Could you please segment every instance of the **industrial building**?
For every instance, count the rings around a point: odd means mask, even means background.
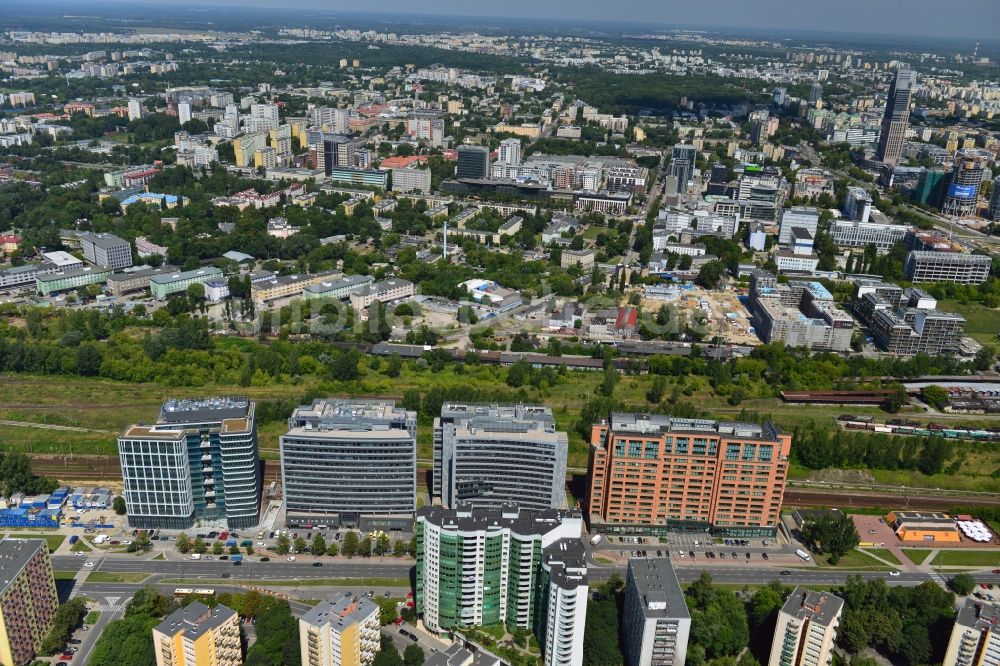
[[[629,558],[621,626],[621,643],[626,666],[684,666],[691,625],[691,619],[685,596],[669,558]]]
[[[0,663],[15,666],[25,666],[33,662],[39,654],[43,640],[52,628],[59,601],[46,539],[23,539],[8,536],[0,542]]]
[[[280,439],[281,473],[285,499],[286,521],[289,525],[322,524],[331,526],[360,527],[364,530],[410,530],[416,505],[416,413],[397,407],[393,401],[320,399],[308,405],[298,407],[289,419],[289,429]]]
[[[581,540],[582,521],[579,515],[555,510],[532,511],[508,505],[498,510],[490,509],[423,507],[417,514],[416,610],[428,630],[435,632],[470,626],[493,626],[503,622],[507,627],[532,630],[540,646],[544,663],[549,666],[580,666],[583,662],[583,638],[588,596],[586,556]]]
[[[767,666],[828,666],[831,662],[833,650],[844,602],[841,598],[829,593],[810,590],[797,586],[779,611]]]
[[[659,535],[678,530],[711,532],[717,535],[745,537],[771,537],[776,533],[788,467],[791,436],[769,423],[764,425],[630,413],[612,413],[610,420],[595,424],[592,429],[587,502],[591,532]]]
[[[244,397],[222,397],[196,400],[169,400],[165,402],[155,425],[130,425],[117,437],[129,523],[132,527],[146,529],[188,529],[197,521],[220,523],[231,530],[257,526],[259,516],[261,487],[254,403]]]
[[[433,493],[445,507],[454,507],[463,502],[478,508],[497,508],[506,503],[513,503],[525,509],[540,509],[562,508],[567,505],[565,484],[568,437],[565,432],[557,430],[551,409],[541,405],[516,405],[445,403],[434,423],[434,454]]]

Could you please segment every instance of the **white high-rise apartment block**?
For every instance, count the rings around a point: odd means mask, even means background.
[[[797,586],[779,612],[767,666],[829,666],[844,603],[842,599],[832,594],[819,592]]]
[[[279,122],[279,114],[277,105],[267,104],[251,104],[250,109],[250,114],[247,118],[245,124],[245,129],[248,133],[265,131],[277,129]]]
[[[515,138],[509,138],[501,141],[499,148],[497,162],[515,167],[521,165],[521,143],[519,139]]]
[[[177,109],[178,113],[178,119],[181,125],[184,125],[192,119],[192,104],[188,101],[183,101],[178,103]]]
[[[138,120],[143,118],[145,114],[142,100],[137,98],[130,98],[128,101],[128,117],[130,121]]]

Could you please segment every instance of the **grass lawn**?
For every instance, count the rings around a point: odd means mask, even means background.
[[[842,556],[836,565],[831,565],[828,561],[828,555],[816,555],[813,558],[819,568],[824,568],[874,570],[883,571],[891,568],[858,550],[853,550]]]
[[[164,553],[160,553],[158,554],[151,559],[155,560],[166,560],[165,555]]]
[[[866,548],[865,551],[870,554],[874,555],[894,564],[901,564],[898,558],[890,551],[886,549],[872,548]]]
[[[141,572],[127,573],[114,573],[108,572],[97,571],[89,573],[86,583],[138,583],[143,581],[149,577],[149,575]]]
[[[77,572],[71,571],[60,571],[56,570],[53,572],[55,580],[74,580]]]
[[[87,614],[83,620],[85,624],[91,625],[95,624],[98,620],[100,616],[100,611],[93,610],[87,613]]]
[[[981,343],[994,343],[998,341],[997,334],[1000,330],[1000,309],[987,308],[980,303],[969,303],[965,304],[952,300],[946,300],[938,303],[938,309],[945,311],[957,312],[966,318],[965,333]]]
[[[1000,550],[941,550],[933,561],[933,565],[938,566],[958,566],[981,567],[1000,567]]]
[[[932,551],[929,549],[914,549],[904,548],[902,551],[905,556],[914,564],[922,564],[924,561]]]
[[[27,533],[8,534],[7,538],[35,539],[44,538],[47,542],[50,553],[55,551],[63,542],[67,538],[63,535],[53,534]]]
[[[331,578],[323,579],[281,580],[252,579],[254,586],[275,587],[348,587],[371,588],[393,587],[406,588],[410,587],[410,582],[408,578]],[[231,585],[251,580],[234,577],[229,579],[166,579],[161,582],[168,585]]]
[[[71,552],[92,552],[93,548],[86,543],[83,539],[79,539],[71,548]]]

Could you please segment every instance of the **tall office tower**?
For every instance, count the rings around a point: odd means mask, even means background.
[[[916,79],[916,73],[906,65],[900,65],[897,70],[887,98],[876,155],[877,159],[883,163],[892,164],[898,163],[901,155],[909,117],[912,92]]]
[[[959,151],[955,156],[953,168],[950,181],[942,205],[942,214],[951,215],[961,217],[973,216],[977,210],[979,193],[990,156],[988,151],[976,149],[967,149]]]
[[[564,508],[566,504],[565,484],[568,437],[565,432],[557,430],[551,409],[540,405],[483,405],[459,403],[444,403],[440,417],[434,420],[434,493],[445,507],[454,507],[462,501],[478,508],[498,508],[506,502],[528,509]]]
[[[482,146],[476,146],[462,145],[457,148],[457,157],[456,178],[461,179],[483,179],[487,178],[489,174],[490,157],[489,148]]]
[[[497,162],[503,164],[515,167],[521,165],[521,143],[519,138],[509,138],[501,141],[499,148]]]
[[[820,215],[817,209],[809,207],[794,207],[782,210],[779,231],[779,244],[786,245],[791,244],[793,237],[792,229],[799,228],[808,231],[811,237],[815,238]]]
[[[187,606],[178,609],[152,629],[157,666],[240,666],[242,662],[239,615],[236,611],[221,604],[211,608],[196,600]]]
[[[677,177],[678,184],[678,191],[682,193],[687,190],[688,183],[692,178],[696,163],[697,149],[691,145],[679,145],[672,146],[670,168],[669,175]]]
[[[844,601],[833,594],[818,592],[797,586],[779,612],[771,648],[768,666],[827,666],[830,662]]]
[[[299,630],[301,666],[370,666],[380,648],[380,610],[378,605],[363,597],[338,596],[315,606],[299,619]]]
[[[327,176],[331,175],[333,169],[337,167],[356,168],[356,155],[359,147],[364,144],[349,136],[343,135],[333,135],[324,137],[322,154],[324,171]]]
[[[391,401],[320,399],[309,405],[298,407],[289,419],[289,431],[279,439],[287,523],[291,525],[316,524],[386,530],[411,528],[416,502],[416,413],[399,408]]]
[[[509,505],[499,510],[485,510],[462,506],[454,510],[426,506],[417,512],[416,609],[428,630],[439,632],[467,626],[491,626],[504,622],[508,628],[532,629],[541,647],[546,666],[580,666],[588,593],[586,557],[580,538],[582,521],[579,515],[555,510],[531,511]]]
[[[784,106],[788,98],[786,89],[782,87],[777,87],[772,89],[772,104],[776,106]]]
[[[622,621],[622,644],[626,666],[684,666],[692,619],[684,596],[669,558],[629,558]]]
[[[47,543],[44,539],[23,539],[9,537],[0,542],[0,663],[22,666],[33,662],[41,647],[42,642],[53,626],[55,614],[59,604]]]
[[[190,101],[180,101],[177,106],[179,123],[183,125],[192,119],[192,105]]]
[[[736,536],[775,536],[787,473],[791,436],[771,425],[674,418],[661,415],[613,413],[609,421],[597,423],[592,427],[588,503],[591,532],[638,532],[661,536],[674,529],[701,530]]]
[[[247,397],[222,397],[210,399],[170,400],[164,403],[156,425],[130,425],[117,437],[129,523],[132,527],[146,529],[188,529],[197,521],[217,522],[231,529],[254,527],[258,523],[261,491],[258,446],[253,403]]]
[[[809,101],[810,105],[815,105],[815,103],[821,100],[823,95],[823,88],[821,84],[817,82],[812,84],[810,90]]]
[[[753,144],[758,146],[764,143],[767,137],[767,132],[769,113],[764,109],[759,111],[755,111],[750,114],[750,139]]]
[[[984,602],[969,598],[965,600],[957,615],[943,661],[943,666],[1000,666],[1000,605]]]
[[[855,186],[847,186],[846,192],[842,208],[845,218],[863,223],[868,223],[873,203],[871,195],[863,188]]]
[[[987,215],[988,219],[995,221],[1000,221],[1000,176],[998,176],[993,179],[992,183],[991,194],[989,202]]]

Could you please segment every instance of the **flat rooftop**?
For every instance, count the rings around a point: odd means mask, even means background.
[[[678,433],[699,433],[716,434],[758,439],[774,439],[763,426],[744,422],[732,422],[703,419],[677,418],[664,415],[627,413],[616,412],[611,415],[610,423],[612,431],[617,433],[632,432],[639,434]]]
[[[6,590],[9,585],[20,574],[32,557],[42,548],[48,549],[45,539],[22,539],[9,537],[0,542],[0,593]]]
[[[186,423],[244,418],[250,413],[251,405],[249,398],[242,396],[226,396],[200,399],[171,399],[164,402],[160,412],[159,423]]]
[[[218,628],[236,616],[236,611],[221,604],[211,608],[200,602],[196,601],[189,605],[181,608],[170,615],[155,627],[155,631],[168,636],[175,636],[179,633],[183,633],[186,638],[193,641],[205,634]]]
[[[685,595],[678,582],[675,571],[669,558],[629,558],[629,569],[642,603],[643,613],[646,618],[671,618],[678,619],[691,618],[685,599]]]
[[[955,623],[961,626],[971,628],[977,631],[991,630],[996,631],[1000,622],[1000,605],[978,601],[973,599],[967,599],[959,610]]]
[[[835,621],[844,604],[844,600],[835,595],[811,590],[801,587],[796,587],[783,606],[781,612],[792,616],[801,621],[809,620],[824,626],[828,626]]]
[[[339,594],[326,601],[321,602],[308,611],[302,618],[303,622],[314,627],[323,627],[330,625],[340,628],[348,627],[353,624],[365,621],[373,612],[378,612],[378,606],[364,597],[355,598]]]

